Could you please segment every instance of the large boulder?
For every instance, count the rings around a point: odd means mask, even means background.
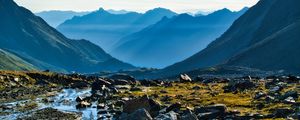
[[[195,112],[198,116],[199,119],[212,119],[222,117],[226,114],[227,109],[226,105],[222,104],[215,104],[217,105],[212,105],[204,107],[195,107],[194,112],[195,110]]]
[[[255,88],[256,86],[257,85],[253,82],[249,80],[245,80],[243,79],[241,80],[233,80],[228,83],[228,85],[223,88],[224,90],[224,92],[231,92],[242,91]]]
[[[143,96],[143,97],[135,99],[129,100],[125,102],[123,108],[123,112],[127,113],[131,113],[139,109],[142,109],[143,108],[150,112],[151,115],[155,115],[158,114],[158,113],[161,108],[160,104],[154,100],[149,98],[148,96]]]
[[[155,120],[178,120],[178,119],[177,115],[178,117],[177,113],[173,112],[175,111],[170,111],[170,112],[163,114],[159,114],[156,118],[155,116]]]
[[[181,103],[178,102],[178,103],[173,104],[166,108],[166,112],[175,111],[181,110],[180,109],[182,105],[181,104]]]
[[[198,120],[197,116],[189,110],[189,111],[181,116],[181,120]]]
[[[119,120],[151,120],[153,119],[147,110],[142,108],[143,109],[139,109],[129,114],[125,113],[122,114],[119,118]]]

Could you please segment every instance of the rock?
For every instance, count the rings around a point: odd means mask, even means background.
[[[217,105],[212,105],[205,107],[196,107],[194,110],[198,117],[198,119],[209,119],[216,118],[224,116],[227,110],[227,109],[226,105],[222,104],[215,104]]]
[[[83,100],[84,99],[80,96],[79,95],[76,99],[76,102],[82,102]]]
[[[81,113],[77,113],[63,112],[56,109],[50,108],[43,108],[45,109],[38,110],[34,112],[30,113],[30,115],[25,116],[21,116],[20,119],[23,120],[79,120],[83,119],[80,117],[82,116]]]
[[[135,111],[130,114],[123,113],[119,118],[119,120],[153,120],[153,119],[149,113],[146,109],[140,108],[142,109],[139,109]]]
[[[141,80],[140,83],[142,86],[149,86],[147,87],[154,86],[158,86],[160,85],[156,82],[151,80]]]
[[[280,118],[285,118],[291,114],[295,112],[291,109],[284,108],[280,108],[275,110],[273,115],[275,116],[273,117]]]
[[[131,85],[129,84],[131,83],[126,80],[119,79],[115,79],[113,84],[116,85]]]
[[[249,80],[233,80],[229,82],[228,85],[223,88],[224,90],[224,92],[230,92],[243,91],[249,89],[255,88],[256,86],[257,85]]]
[[[151,115],[153,115],[157,114],[161,107],[159,103],[152,99],[149,99],[148,96],[144,96],[140,98],[139,98],[126,101],[123,107],[123,112],[127,113],[131,113],[139,109],[143,108],[150,112]]]
[[[119,100],[115,102],[115,105],[119,107],[123,106],[125,103],[124,101],[120,100]]]
[[[170,111],[170,112],[163,114],[159,114],[156,118],[155,116],[155,120],[178,120],[177,113],[173,112],[175,111]]]
[[[105,104],[101,103],[97,105],[97,109],[105,109]]]
[[[285,99],[284,100],[285,103],[292,104],[296,103],[295,99],[293,97],[289,97]]]
[[[298,97],[298,92],[296,91],[289,91],[285,93],[281,98],[281,99],[285,99],[289,97],[291,97],[295,99],[299,98]]]
[[[215,119],[219,117],[219,115],[218,111],[213,111],[209,112],[199,113],[197,116],[198,119],[202,120]]]
[[[266,102],[271,102],[275,101],[275,97],[271,96],[267,96],[265,99]]]
[[[129,84],[135,84],[136,83],[136,79],[132,76],[125,74],[115,74],[117,75],[113,75],[109,77],[110,79],[117,80],[125,80],[129,82],[131,83]]]
[[[173,104],[169,106],[166,110],[166,112],[175,111],[181,110],[180,109],[182,105],[180,105],[182,104],[178,102],[178,103]]]
[[[160,100],[163,102],[166,102],[172,100],[172,98],[170,96],[166,95],[164,96],[162,96]]]
[[[87,107],[91,107],[91,103],[84,101],[81,102],[76,105],[77,110],[78,109],[87,108]]]
[[[181,116],[181,120],[198,120],[197,116],[189,110],[188,112]]]
[[[162,90],[159,92],[164,94],[169,92],[166,92],[168,91],[163,90]]]
[[[180,77],[180,82],[184,83],[187,82],[191,82],[193,80],[186,74],[181,74]]]
[[[269,91],[273,93],[275,93],[280,92],[283,88],[280,86],[276,86],[272,88],[269,90]]]
[[[132,91],[142,91],[142,89],[138,87],[133,87],[129,90]]]
[[[86,88],[90,85],[86,82],[84,81],[78,81],[73,83],[72,82],[71,87],[73,89],[77,89],[75,88],[81,89]]]
[[[92,91],[102,90],[103,85],[104,86],[108,86],[108,87],[112,85],[111,83],[102,79],[100,79],[96,80],[96,81],[92,83]]]
[[[195,86],[191,89],[195,90],[199,90],[202,89],[198,86]]]
[[[262,92],[257,92],[255,95],[254,99],[259,99],[266,96],[266,94]]]

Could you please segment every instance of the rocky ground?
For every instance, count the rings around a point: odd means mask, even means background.
[[[196,77],[192,79],[187,75],[180,75],[177,79],[172,81],[158,80],[137,80],[130,76],[121,74],[104,77],[97,77],[74,74],[69,75],[47,72],[28,72],[0,71],[0,117],[16,113],[16,111],[25,113],[14,118],[17,119],[83,119],[81,110],[93,108],[97,109],[97,119],[143,120],[182,120],[217,119],[299,119],[300,113],[300,101],[299,97],[300,87],[299,81],[300,77],[294,76],[271,76],[263,78],[246,76],[247,77],[231,78],[201,77]],[[44,102],[54,102],[50,98],[66,88],[79,89],[85,89],[90,88],[90,94],[88,94],[74,97],[74,106],[79,111],[67,111],[51,108],[41,108],[39,103],[36,102],[38,97]],[[17,104],[3,104],[15,102],[13,101],[24,101]],[[73,101],[64,101],[68,103]]]

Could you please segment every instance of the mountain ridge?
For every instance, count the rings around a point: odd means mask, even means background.
[[[103,70],[117,70],[131,68],[135,68],[130,65],[117,60],[111,56],[107,54],[104,50],[88,41],[84,40],[77,41],[69,39],[60,33],[55,29],[51,27],[40,17],[36,16],[24,7],[19,7],[16,3],[11,0],[1,0],[0,14],[5,18],[1,20],[0,25],[1,26],[0,31],[2,33],[0,36],[0,48],[5,49],[17,55],[24,60],[29,63],[38,66],[42,68],[49,68],[57,70],[67,71],[88,72],[95,72]],[[108,64],[110,60],[112,64]]]

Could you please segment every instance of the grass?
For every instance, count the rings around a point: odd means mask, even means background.
[[[242,115],[253,113],[258,113],[266,115],[272,113],[274,109],[279,108],[291,108],[291,104],[277,103],[271,103],[267,104],[262,100],[254,100],[253,98],[256,92],[260,91],[265,92],[269,92],[264,86],[264,82],[258,81],[258,87],[252,90],[241,91],[235,94],[233,93],[223,93],[223,87],[228,84],[224,83],[213,83],[209,84],[193,83],[173,83],[173,87],[142,87],[144,91],[136,91],[128,93],[121,93],[117,96],[124,97],[134,96],[136,97],[140,96],[147,95],[151,97],[151,95],[156,94],[160,97],[156,98],[153,98],[164,105],[169,105],[173,103],[179,102],[183,104],[184,106],[192,108],[196,106],[204,106],[216,104],[225,104],[230,112],[236,110],[240,111]],[[289,90],[297,90],[299,93],[300,91],[295,88],[297,88],[298,84],[290,84],[287,88],[282,91],[285,92]],[[264,109],[258,110],[256,106],[261,103],[265,105]],[[160,101],[165,96],[170,96],[172,100],[166,101]],[[200,88],[199,90],[195,90],[191,89],[195,86],[199,86]],[[165,93],[160,93],[161,89],[167,92]],[[175,96],[183,96],[179,98]]]

